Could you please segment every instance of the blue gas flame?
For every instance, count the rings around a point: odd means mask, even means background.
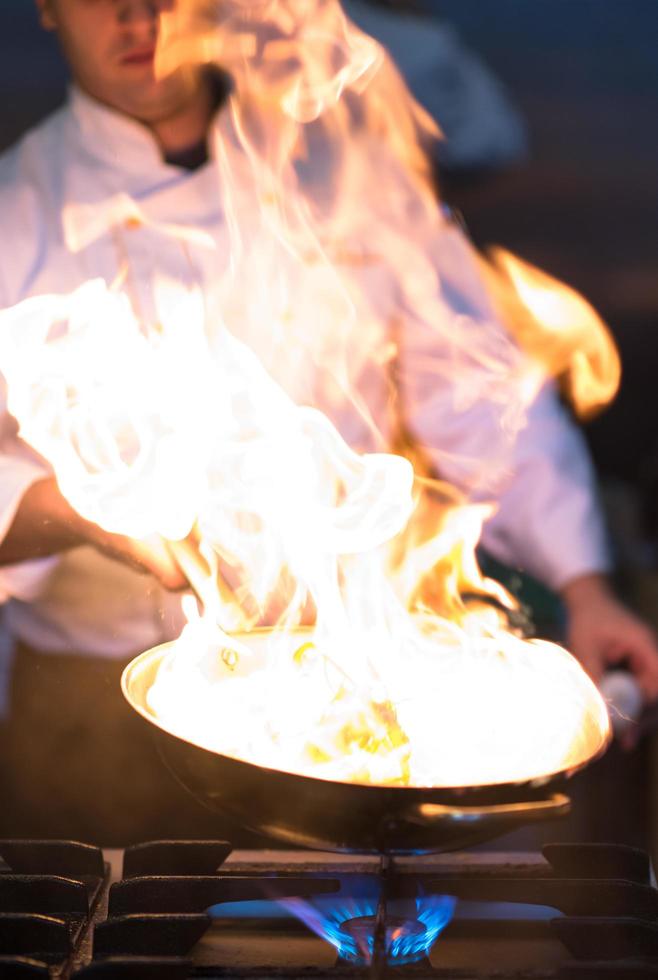
[[[357,881],[350,879],[350,896],[337,895],[317,897],[312,900],[284,899],[281,904],[316,934],[333,945],[341,958],[360,965],[371,961],[374,945],[374,921],[376,916],[379,896],[376,883],[365,877]],[[452,919],[456,902],[452,896],[420,895],[413,900],[393,900],[387,904],[388,914],[398,922],[410,921],[421,924],[410,930],[396,926],[387,931],[387,960],[392,965],[400,966],[420,960],[427,955],[440,934]],[[372,920],[372,927],[353,935],[344,927],[350,920]]]

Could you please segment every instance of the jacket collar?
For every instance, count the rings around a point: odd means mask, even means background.
[[[135,120],[99,102],[73,84],[69,93],[69,103],[73,119],[86,152],[97,160],[126,171],[141,173],[148,171],[152,173],[158,169],[165,171],[177,170],[165,163],[155,137],[147,127]]]

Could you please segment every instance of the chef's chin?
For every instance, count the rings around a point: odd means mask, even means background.
[[[87,89],[91,95],[109,107],[146,124],[153,124],[173,116],[185,109],[190,100],[196,98],[199,84],[199,69],[191,66],[182,67],[164,77],[156,77],[153,61],[119,64],[115,77],[98,86],[95,91]]]

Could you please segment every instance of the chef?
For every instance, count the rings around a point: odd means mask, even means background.
[[[224,78],[191,65],[157,78],[153,62],[162,16],[177,0],[36,0],[44,29],[56,32],[74,79],[66,104],[28,134],[0,160],[0,196],[4,245],[0,257],[0,307],[6,308],[34,295],[69,292],[96,276],[111,284],[122,274],[132,307],[144,317],[157,317],[156,275],[163,270],[182,284],[209,291],[227,257],[226,232],[207,137],[221,115],[228,88]],[[115,823],[101,835],[104,843],[137,837],[147,820],[153,834],[180,833],[142,769],[160,770],[159,761],[120,746],[131,723],[117,693],[120,668],[133,654],[178,635],[182,626],[178,591],[187,584],[161,541],[138,541],[109,533],[81,518],[63,498],[46,463],[21,442],[12,419],[4,414],[0,462],[0,589],[7,625],[16,642],[4,798],[11,802],[0,819],[0,835],[39,833],[97,839],[109,813]],[[621,660],[628,662],[648,700],[658,696],[658,652],[652,632],[616,599],[608,582],[610,562],[590,464],[582,437],[550,387],[540,395],[515,446],[513,471],[498,495],[498,510],[485,529],[483,542],[495,557],[531,572],[562,596],[568,615],[568,645],[594,677]],[[460,421],[447,419],[438,427],[422,407],[408,422],[426,447],[435,448],[437,466],[446,477],[466,435]],[[443,252],[464,263],[470,261],[459,230],[446,224]],[[346,409],[333,418],[348,441],[359,442],[358,423]],[[493,316],[481,285],[467,301],[482,315]],[[80,755],[81,745],[100,741],[103,747],[93,763]],[[204,233],[200,236],[163,233],[171,227]],[[70,799],[70,783],[81,783],[80,798]],[[401,339],[413,349],[413,336]]]

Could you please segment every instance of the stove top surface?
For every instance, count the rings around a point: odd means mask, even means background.
[[[548,845],[541,854],[477,852],[385,859],[301,851],[233,851],[226,842],[149,842],[120,851],[62,842],[0,841],[0,977],[182,980],[187,977],[284,978],[400,977],[466,980],[631,978],[658,977],[658,897],[647,856],[633,849],[601,845]]]

